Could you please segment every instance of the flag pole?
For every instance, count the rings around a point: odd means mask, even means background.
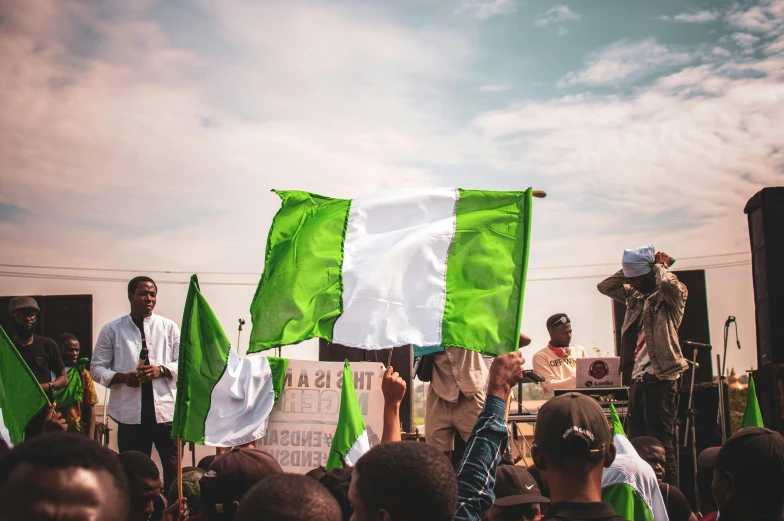
[[[178,495],[179,501],[182,506],[183,493],[182,474],[182,460],[183,456],[182,451],[182,440],[180,434],[177,437],[178,462],[177,471]]]

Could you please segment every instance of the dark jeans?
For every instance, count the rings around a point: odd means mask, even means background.
[[[171,423],[156,423],[126,424],[118,423],[117,438],[119,452],[135,450],[151,456],[153,443],[154,444],[162,464],[164,493],[167,497],[172,482],[176,480],[178,459],[176,442],[172,439],[171,434],[172,427]]]
[[[665,449],[667,467],[665,481],[672,486],[676,486],[678,471],[675,435],[675,421],[677,413],[678,380],[660,380],[651,375],[645,375],[642,381],[633,381],[630,391],[628,414],[629,414],[629,439],[641,436],[651,436],[661,441]]]

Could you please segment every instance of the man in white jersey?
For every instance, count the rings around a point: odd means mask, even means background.
[[[574,388],[576,383],[576,360],[586,356],[583,347],[571,343],[572,335],[572,327],[569,317],[564,313],[558,313],[549,317],[546,323],[550,339],[547,346],[536,353],[532,359],[533,369],[543,376],[546,380],[541,385],[547,399],[553,398],[555,389],[563,389]]]

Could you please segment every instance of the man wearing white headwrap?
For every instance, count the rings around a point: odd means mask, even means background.
[[[621,270],[597,285],[599,292],[627,305],[622,329],[621,346],[621,371],[631,371],[631,386],[628,412],[630,438],[646,435],[659,439],[665,447],[667,463],[667,482],[673,486],[678,472],[674,432],[677,400],[678,379],[688,366],[680,348],[678,332],[683,316],[688,293],[687,289],[668,268],[675,261],[669,255],[656,251],[652,245],[624,250]]]

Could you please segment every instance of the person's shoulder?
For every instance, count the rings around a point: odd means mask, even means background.
[[[124,323],[124,321],[129,320],[129,315],[126,314],[104,324],[103,329],[116,329]]]
[[[38,345],[47,349],[53,349],[59,352],[59,348],[55,340],[51,339],[51,338],[38,335],[34,335],[34,340]]]
[[[575,344],[571,344],[571,348],[573,353],[573,358],[576,354],[577,357],[585,358],[586,356],[586,350],[582,346]]]
[[[535,359],[545,360],[549,357],[548,356],[549,347],[545,346],[545,347],[540,349],[536,352],[534,354],[532,358]]]
[[[179,331],[179,327],[176,322],[170,319],[156,314],[152,314],[152,319],[162,325],[165,329],[169,330],[173,329]]]

